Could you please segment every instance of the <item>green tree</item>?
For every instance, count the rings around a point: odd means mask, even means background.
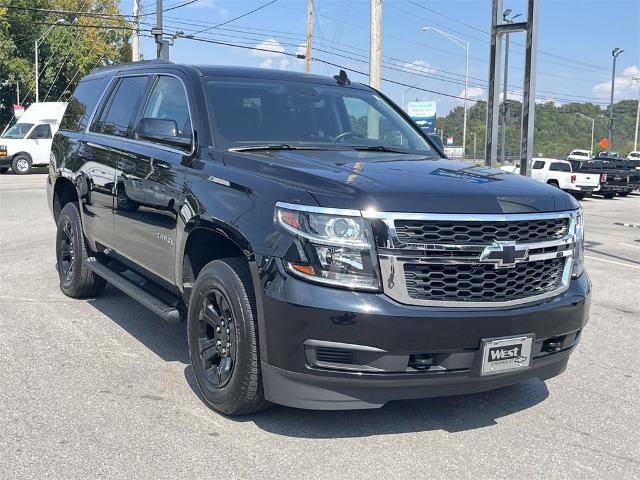
[[[40,101],[67,100],[79,80],[96,67],[130,60],[130,24],[120,14],[118,0],[5,0],[0,11],[0,97],[0,124],[4,125],[13,117],[12,104],[16,102],[16,83],[20,84],[20,102],[26,106],[35,101],[35,86],[34,43],[42,34],[51,29],[39,46],[39,81]],[[58,19],[64,20],[65,24],[51,27]],[[85,14],[63,13],[59,12],[81,12]]]

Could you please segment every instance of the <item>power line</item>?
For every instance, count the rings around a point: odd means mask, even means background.
[[[193,34],[197,34],[209,31],[218,27],[226,25],[237,20],[245,17],[249,15],[265,8],[277,2],[279,0],[272,0],[267,3],[260,6],[244,13],[231,19],[213,26],[196,32]]]
[[[169,11],[170,11],[187,6],[201,0],[189,0],[181,4],[166,8],[162,10],[163,13]]]

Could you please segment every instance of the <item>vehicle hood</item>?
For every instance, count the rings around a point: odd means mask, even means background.
[[[394,212],[463,213],[525,213],[558,211],[576,209],[579,205],[574,198],[556,188],[534,180],[500,170],[474,166],[468,163],[419,155],[382,152],[364,152],[352,150],[327,151],[309,150],[283,150],[263,152],[226,152],[225,163],[231,167],[243,169],[258,175],[305,190],[315,197],[320,206],[334,208],[367,209]]]

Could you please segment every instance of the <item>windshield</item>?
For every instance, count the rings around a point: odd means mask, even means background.
[[[588,157],[589,155],[589,153],[588,152],[580,151],[574,151],[570,154],[573,156],[581,156]]]
[[[27,134],[34,124],[26,123],[17,123],[6,131],[2,136],[2,138],[22,139]]]
[[[317,148],[321,149],[371,147],[424,154],[433,154],[432,150],[425,138],[388,103],[373,91],[357,87],[261,79],[223,79],[207,78],[205,82],[210,108],[212,114],[217,145],[227,148],[239,148],[264,145],[284,145],[290,148]]]

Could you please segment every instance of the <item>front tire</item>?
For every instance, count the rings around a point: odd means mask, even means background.
[[[189,353],[197,384],[205,403],[211,408],[227,415],[241,415],[256,412],[265,408],[269,404],[265,401],[261,377],[255,302],[250,273],[245,261],[236,257],[209,262],[200,272],[194,286],[189,303],[187,329]]]
[[[67,203],[62,210],[58,219],[56,241],[56,252],[57,266],[60,282],[60,287],[64,294],[73,298],[84,298],[97,296],[105,287],[105,280],[95,274],[88,268],[86,261],[89,256],[87,246],[82,229],[80,215],[75,203]]]
[[[22,175],[29,174],[32,169],[32,161],[28,156],[24,155],[17,155],[12,162],[12,169],[14,173],[18,175]]]

